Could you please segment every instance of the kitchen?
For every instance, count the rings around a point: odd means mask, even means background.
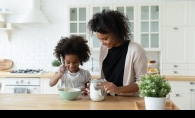
[[[45,24],[27,23],[17,23],[19,19],[23,16],[22,12],[23,13],[29,9],[30,3],[26,0],[19,0],[16,2],[12,0],[0,0],[0,8],[8,8],[16,14],[9,14],[5,16],[6,23],[12,23],[12,27],[18,30],[12,30],[8,31],[0,30],[0,59],[9,59],[13,60],[12,70],[19,69],[43,69],[46,71],[53,71],[53,66],[52,68],[51,62],[55,59],[53,55],[53,49],[57,42],[61,36],[67,36],[71,34],[68,28],[69,27],[68,14],[69,13],[68,8],[72,6],[76,6],[78,7],[85,6],[89,9],[89,5],[100,6],[106,3],[109,6],[118,4],[122,4],[124,7],[127,2],[130,6],[133,5],[135,6],[135,14],[139,14],[138,7],[143,4],[149,5],[152,4],[160,4],[159,11],[163,8],[161,3],[168,2],[183,2],[194,1],[192,0],[185,1],[177,0],[124,0],[106,0],[92,1],[88,0],[86,1],[76,0],[72,1],[62,0],[41,0],[41,9],[49,22]],[[171,76],[174,76],[174,73],[179,76],[187,76],[186,79],[190,75],[189,81],[195,81],[195,80],[190,78],[191,76],[195,76],[193,72],[195,71],[194,66],[189,67],[184,64],[188,64],[188,50],[192,50],[194,43],[186,44],[190,41],[189,37],[194,37],[194,35],[187,36],[188,32],[183,28],[188,28],[189,21],[193,23],[190,25],[191,31],[194,31],[194,15],[190,18],[191,15],[187,16],[189,13],[194,14],[194,9],[192,13],[190,10],[184,12],[180,9],[178,9],[182,11],[173,11],[173,13],[179,12],[183,14],[179,17],[186,17],[180,20],[183,24],[175,21],[174,27],[181,26],[182,30],[185,34],[181,36],[186,37],[188,42],[184,42],[180,37],[180,40],[183,47],[177,50],[184,53],[179,53],[176,57],[172,57],[170,53],[174,53],[171,49],[169,54],[167,51],[163,54],[171,57],[162,56],[162,52],[167,50],[163,47],[162,42],[166,44],[162,39],[166,38],[162,32],[170,31],[169,27],[172,25],[170,22],[166,22],[168,16],[164,15],[164,17],[158,17],[163,22],[159,22],[160,27],[159,30],[159,48],[155,49],[147,48],[147,55],[149,60],[156,60],[157,66],[160,72],[162,72]],[[90,70],[93,67],[94,72],[98,72],[98,53],[97,49],[92,47],[94,50],[91,56],[93,59],[93,66],[92,65],[92,59],[86,64],[82,67]],[[57,92],[47,86],[49,79],[52,76],[49,74],[45,74],[41,75],[34,75],[30,77],[45,78],[41,79],[40,86],[45,86],[47,91],[43,89],[40,90],[40,93],[48,93],[52,91]],[[131,22],[135,23],[134,30],[139,32],[134,32],[134,40],[141,40],[140,35],[139,23],[135,22],[139,19],[139,15],[136,15],[135,19]],[[181,107],[188,109],[193,107],[189,104],[195,104],[192,102],[188,102],[194,100],[193,94],[187,94],[183,99],[186,105]],[[181,63],[183,68],[180,68],[177,70],[172,71],[169,66],[169,65],[173,63]],[[0,80],[2,85],[1,92],[5,91],[5,86],[4,82],[1,82],[3,79]],[[180,44],[172,41],[169,46],[176,43],[175,47]],[[8,75],[11,77],[17,77],[20,75]],[[2,75],[0,78],[8,77],[6,75]],[[191,60],[190,65],[192,65],[195,63]],[[178,57],[177,61],[173,60]],[[184,55],[182,58],[178,56]],[[190,56],[193,56],[193,51]],[[184,9],[189,8],[185,6]],[[187,93],[183,92],[182,95]],[[161,16],[163,15],[161,11]],[[178,10],[176,5],[175,9],[176,8]]]

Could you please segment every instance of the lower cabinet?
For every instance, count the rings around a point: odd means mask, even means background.
[[[41,80],[41,86],[40,84],[41,88],[41,94],[58,94],[57,83],[55,86],[51,87],[49,85],[50,78],[43,78],[39,79]]]
[[[195,94],[192,94],[192,110],[195,110]]]
[[[169,82],[171,86],[170,98],[174,103],[175,104],[177,105],[180,110],[195,110],[195,81],[169,81]]]
[[[0,87],[1,85],[0,89],[0,93],[5,93],[5,78],[0,78]]]
[[[177,107],[181,110],[191,110],[191,94],[177,93],[170,93],[170,98]]]

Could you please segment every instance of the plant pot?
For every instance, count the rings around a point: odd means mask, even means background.
[[[155,97],[144,97],[146,110],[165,110],[165,106],[166,100],[168,98],[164,97],[159,98]]]

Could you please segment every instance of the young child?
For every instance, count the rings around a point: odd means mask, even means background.
[[[85,94],[85,89],[86,83],[88,83],[91,78],[91,75],[89,71],[78,67],[80,66],[78,65],[83,65],[83,63],[88,61],[91,55],[90,50],[87,44],[87,40],[86,40],[81,36],[71,35],[73,36],[63,38],[60,40],[54,50],[54,53],[53,53],[58,60],[60,60],[60,55],[62,55],[64,63],[64,66],[62,61],[61,63],[63,64],[59,67],[59,71],[55,73],[56,74],[52,77],[51,78],[49,83],[50,87],[55,86],[58,82],[59,80],[59,84],[60,88],[65,88],[66,85],[69,84],[73,83],[73,87],[76,88],[81,88],[82,92],[80,93]]]

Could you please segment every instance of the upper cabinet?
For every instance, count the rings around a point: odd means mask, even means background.
[[[116,10],[124,14],[129,20],[129,22],[128,20],[131,36],[130,38],[131,40],[132,41],[138,42],[137,33],[136,31],[138,30],[137,27],[137,4],[114,4],[113,6],[115,10]]]
[[[87,26],[88,21],[92,18],[94,13],[100,12],[104,9],[113,9],[118,11],[124,14],[130,20],[128,21],[131,34],[131,38],[130,36],[131,41],[134,41],[140,43],[146,50],[147,51],[157,51],[161,50],[161,45],[160,47],[161,39],[161,27],[161,5],[159,4],[151,4],[147,3],[149,4],[98,4],[78,6],[69,6],[68,9],[68,16],[69,20],[68,25],[68,29],[69,35],[80,35],[84,37],[88,40],[89,43],[88,43],[92,51],[99,51],[100,46],[101,44],[95,33],[91,36],[89,33]]]
[[[87,5],[80,5],[78,6],[69,6],[68,11],[68,35],[77,35],[85,37],[83,38],[87,40],[88,40],[88,45],[89,43],[89,41],[87,29],[87,25],[89,18],[89,6]]]
[[[146,3],[148,4],[138,4],[138,37],[140,44],[144,47],[146,51],[160,51],[161,49],[161,21],[162,23],[161,16],[161,4],[150,4]]]
[[[112,9],[112,5],[100,4],[93,4],[95,5],[90,5],[90,12],[89,21],[93,16],[93,14],[100,12],[104,9],[107,10],[108,9]],[[100,46],[101,44],[95,33],[94,32],[92,36],[89,36],[90,42],[90,46],[92,51],[99,51]]]
[[[189,1],[189,26],[195,26],[195,2]]]
[[[188,2],[182,2],[178,1],[180,2],[164,2],[163,5],[163,26],[187,26],[189,23],[189,17],[188,17],[189,15]],[[194,5],[193,8],[191,9],[194,9]],[[191,19],[193,19],[192,17]]]

